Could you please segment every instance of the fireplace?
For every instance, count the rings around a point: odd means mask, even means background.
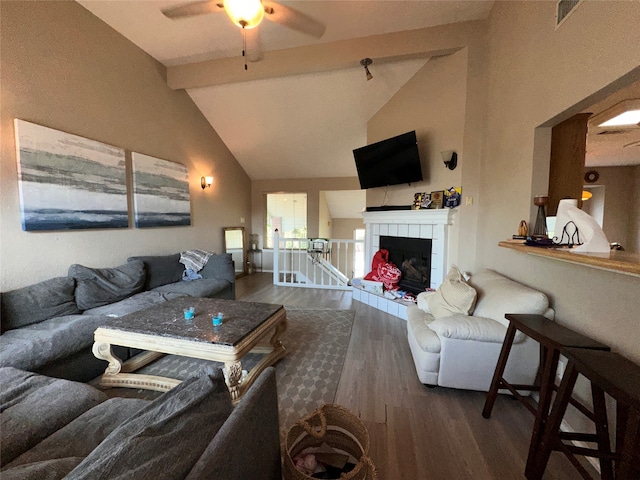
[[[401,270],[402,274],[401,280],[398,286],[400,290],[404,290],[416,294],[423,292],[430,287],[431,270],[432,240],[428,239],[401,237],[380,236],[380,249],[385,249],[389,251],[389,261],[395,265]]]
[[[449,264],[449,230],[457,209],[437,209],[382,211],[363,212],[363,219],[366,226],[365,245],[366,265],[370,266],[373,256],[381,247],[380,240],[384,237],[402,237],[410,239],[426,239],[431,241],[430,269],[428,283],[430,288],[437,289],[443,281]],[[400,318],[407,319],[407,302],[367,292],[359,288],[353,287],[353,300],[366,304]]]

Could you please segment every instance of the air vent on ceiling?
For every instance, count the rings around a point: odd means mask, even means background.
[[[558,28],[563,22],[577,7],[584,0],[557,0],[556,17],[556,28]]]

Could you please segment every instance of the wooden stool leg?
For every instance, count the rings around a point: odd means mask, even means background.
[[[490,418],[493,407],[498,394],[498,391],[501,385],[502,379],[513,341],[516,333],[516,329],[512,322],[510,322],[501,350],[493,377],[490,389],[487,395],[482,414],[483,418]]]
[[[623,480],[640,478],[640,411],[622,405],[618,401],[617,418],[616,447],[616,479]]]
[[[604,392],[599,387],[592,383],[591,385],[593,404],[594,422],[595,422],[598,451],[601,454],[599,458],[601,471],[601,478],[604,480],[613,480],[613,465],[611,459],[611,450]]]
[[[552,398],[553,390],[559,357],[559,350],[552,348],[544,348],[545,357],[544,360],[544,367],[540,385],[539,401],[536,413],[529,449],[525,473],[532,468],[535,461],[549,413]]]
[[[578,374],[572,362],[568,362],[567,368],[562,379],[549,419],[546,423],[543,433],[542,440],[536,453],[536,458],[532,461],[530,466],[525,473],[528,480],[541,480],[549,460],[555,442],[560,441],[558,435],[563,417],[572,394],[573,390]]]

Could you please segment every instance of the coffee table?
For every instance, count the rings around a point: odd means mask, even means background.
[[[285,355],[286,350],[279,338],[287,326],[286,311],[282,305],[204,298],[180,297],[176,299],[109,321],[108,325],[97,328],[94,334],[93,354],[98,358],[108,361],[108,365],[100,381],[101,387],[125,387],[167,391],[179,384],[180,380],[157,376],[132,373],[165,354],[171,354],[214,361],[223,362],[228,387],[233,401],[237,402],[264,368],[273,364]],[[114,354],[111,345],[142,349],[147,351],[124,363]],[[266,354],[243,378],[242,359],[249,352]],[[211,316],[219,312],[224,314],[223,325],[213,327]],[[185,320],[183,310],[193,306],[196,314],[192,320]]]

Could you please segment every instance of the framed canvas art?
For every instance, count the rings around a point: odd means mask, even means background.
[[[190,197],[187,167],[181,164],[134,152],[132,156],[134,215],[136,228],[172,226],[187,226],[191,224],[190,217]]]
[[[26,231],[35,231],[110,228],[128,228],[128,216],[126,182],[125,153],[123,149],[18,119],[14,119],[22,228]]]

